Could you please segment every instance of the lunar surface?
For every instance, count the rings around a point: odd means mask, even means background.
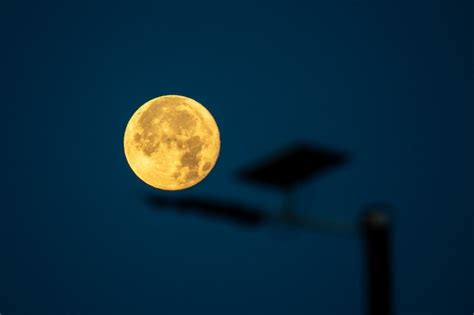
[[[148,101],[135,112],[129,121],[125,131],[124,146],[126,158],[133,172],[146,183],[156,188],[164,190],[179,190],[188,188],[197,184],[207,176],[216,163],[220,149],[220,137],[218,127],[214,119],[207,109],[196,101],[187,97],[175,95],[166,95]]]

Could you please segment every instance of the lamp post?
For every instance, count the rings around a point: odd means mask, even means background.
[[[366,276],[368,315],[392,315],[392,305],[391,260],[390,245],[391,227],[390,218],[387,211],[383,206],[371,206],[362,217],[361,226],[361,232],[365,248],[366,270]]]
[[[251,182],[267,185],[285,194],[286,200],[280,213],[276,215],[245,205],[231,202],[188,197],[176,199],[151,196],[147,201],[156,208],[173,207],[181,212],[188,211],[231,221],[248,226],[258,226],[275,222],[289,226],[319,232],[337,233],[361,237],[364,245],[365,263],[367,310],[367,315],[392,315],[391,251],[390,247],[391,225],[388,207],[384,205],[372,205],[364,211],[359,222],[355,224],[346,222],[332,221],[323,220],[310,216],[298,214],[293,208],[291,195],[297,185],[315,175],[344,164],[348,161],[347,155],[325,149],[318,149],[305,145],[298,145],[254,166],[245,169],[239,173],[239,177]]]

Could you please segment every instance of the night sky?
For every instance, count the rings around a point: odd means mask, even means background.
[[[235,178],[236,171],[297,141],[344,151],[351,155],[351,163],[305,184],[295,193],[297,211],[323,218],[357,222],[364,206],[377,201],[392,204],[395,314],[471,314],[474,310],[474,280],[473,133],[473,66],[474,10],[472,1],[358,1],[141,1],[5,1],[0,3],[2,119],[0,233],[0,314],[365,314],[364,258],[360,238],[287,229],[278,226],[246,227],[213,218],[151,207],[144,200],[150,195],[179,197],[194,196],[235,200],[276,213],[283,197],[272,190],[249,185]],[[187,191],[159,192],[142,183],[129,169],[123,153],[123,134],[129,118],[145,101],[165,93],[190,96],[206,106],[219,124],[222,146],[217,166],[203,182]]]

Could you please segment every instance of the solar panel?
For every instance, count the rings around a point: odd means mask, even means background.
[[[297,185],[310,178],[321,174],[330,169],[341,166],[348,162],[348,156],[343,153],[324,148],[315,147],[304,144],[298,144],[292,146],[273,156],[265,160],[245,168],[239,172],[238,176],[247,181],[270,186],[274,188],[285,190],[291,190]]]

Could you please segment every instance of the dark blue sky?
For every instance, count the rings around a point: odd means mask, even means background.
[[[474,221],[472,196],[473,74],[473,6],[471,1],[227,1],[21,1],[5,0],[0,4],[3,143],[0,158],[2,169],[0,217],[0,313],[5,314],[288,314],[364,314],[363,258],[360,239],[282,230],[277,228],[251,229],[192,215],[152,211],[142,198],[153,191],[132,174],[123,155],[122,138],[127,121],[140,104],[161,94],[181,94],[197,99],[212,112],[221,129],[222,149],[217,166],[206,180],[188,191],[168,193],[173,196],[193,195],[235,199],[275,211],[282,199],[271,191],[247,186],[233,178],[236,170],[297,140],[332,147],[352,153],[353,163],[311,183],[297,191],[297,209],[320,217],[356,221],[363,205],[375,201],[389,201],[394,207],[395,310],[397,314],[469,314],[473,312]]]

